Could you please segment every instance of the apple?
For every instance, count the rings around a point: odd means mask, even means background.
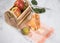
[[[21,15],[21,12],[19,8],[17,7],[13,7],[11,11],[18,17]]]
[[[22,10],[24,9],[24,1],[22,0],[18,0],[15,2],[15,6],[19,7],[21,11]]]

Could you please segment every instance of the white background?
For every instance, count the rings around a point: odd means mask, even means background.
[[[40,13],[40,18],[41,22],[45,24],[54,28],[54,33],[51,37],[47,39],[45,43],[60,43],[60,0],[37,0],[38,2],[38,6],[48,8],[50,8],[50,10],[47,9],[45,13],[41,14]],[[11,4],[12,5],[15,0],[0,0],[0,43],[30,43],[30,42],[24,39],[23,35],[21,35],[21,33],[17,30],[9,25],[5,23],[4,18],[4,13],[9,7],[10,9]]]

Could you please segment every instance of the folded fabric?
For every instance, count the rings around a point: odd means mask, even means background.
[[[27,36],[25,37],[29,39],[27,40],[29,40],[34,43],[44,43],[46,40],[47,39],[52,35],[54,30],[53,29],[52,27],[49,27],[45,25],[41,24],[41,25],[40,29],[36,30],[37,31],[31,30],[30,29],[30,34]]]

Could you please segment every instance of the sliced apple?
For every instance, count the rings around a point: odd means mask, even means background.
[[[27,23],[28,25],[29,26],[35,30],[39,28],[40,28],[40,24],[39,15],[37,14],[33,14],[31,20]]]

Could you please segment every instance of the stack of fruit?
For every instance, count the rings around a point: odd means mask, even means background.
[[[25,2],[22,0],[16,0],[13,7],[10,9],[13,13],[14,11],[14,13],[18,18],[21,14],[28,6],[27,2]]]

